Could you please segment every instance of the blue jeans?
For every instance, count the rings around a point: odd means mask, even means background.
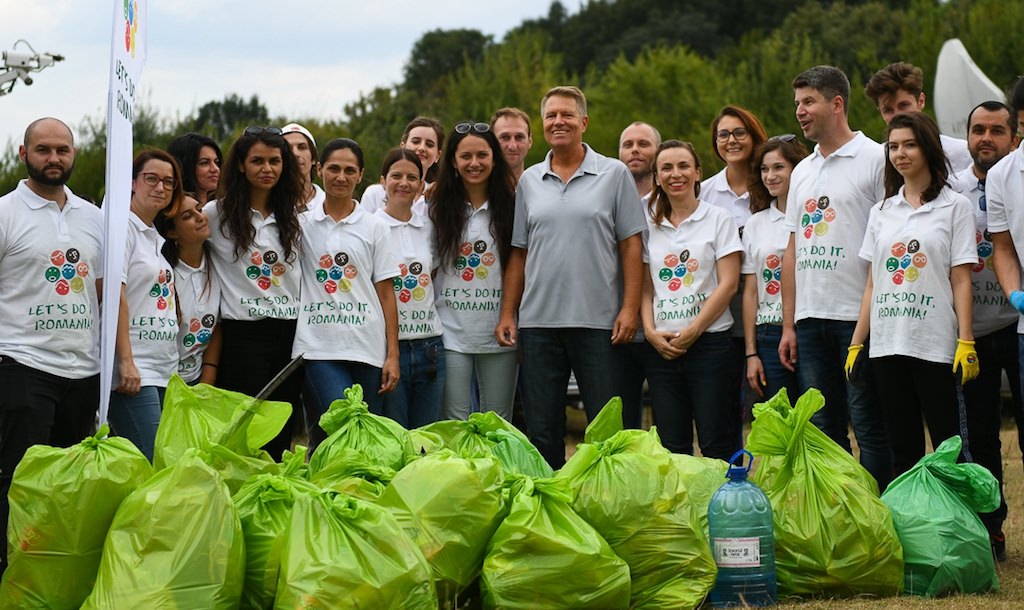
[[[381,368],[359,362],[332,360],[304,360],[305,376],[303,388],[303,401],[310,454],[326,438],[326,434],[319,425],[320,416],[326,412],[332,402],[344,397],[344,391],[355,384],[360,384],[363,390],[363,399],[367,404],[371,412],[379,415],[383,413],[383,396],[378,393],[381,382]]]
[[[383,406],[383,414],[410,430],[438,421],[441,417],[443,394],[445,383],[445,366],[443,340],[439,336],[424,339],[406,340],[399,340],[400,378],[394,390],[384,395]]]
[[[826,403],[812,418],[813,423],[848,452],[852,452],[847,428],[852,424],[860,452],[860,462],[876,480],[880,490],[884,490],[893,477],[893,462],[885,426],[870,368],[870,359],[864,358],[862,363],[864,384],[859,388],[846,380],[844,366],[856,322],[808,318],[796,323],[799,365],[798,376],[801,392],[813,387],[821,391]]]
[[[765,373],[766,384],[763,390],[766,399],[775,395],[781,388],[786,387],[790,401],[795,401],[799,396],[799,387],[797,374],[784,367],[779,358],[778,347],[782,333],[781,325],[763,324],[756,327],[757,351]]]
[[[618,373],[619,355],[611,343],[611,331],[604,329],[568,328],[520,328],[519,338],[522,351],[521,378],[524,391],[523,401],[529,438],[553,469],[561,468],[565,461],[566,392],[570,373],[574,371],[588,420],[592,421],[608,401],[619,393]]]
[[[114,433],[128,439],[152,462],[154,451],[154,442],[162,411],[165,388],[156,386],[143,386],[137,394],[131,396],[117,392],[111,392],[108,417]]]
[[[654,421],[664,446],[675,453],[693,454],[693,428],[695,423],[702,456],[728,460],[741,446],[741,408],[734,405],[734,352],[731,331],[705,333],[693,343],[684,355],[672,360],[666,360],[648,343],[644,355]]]

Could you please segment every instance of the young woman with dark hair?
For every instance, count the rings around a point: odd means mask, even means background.
[[[217,143],[209,137],[195,133],[188,133],[172,140],[168,146],[167,152],[176,158],[182,170],[183,186],[184,192],[193,194],[200,204],[204,204],[215,197],[221,173],[222,153]]]
[[[439,268],[437,278],[437,309],[444,331],[446,379],[443,414],[446,419],[467,419],[471,410],[472,383],[478,383],[481,411],[494,411],[507,420],[511,420],[517,367],[515,348],[499,346],[494,333],[499,318],[503,270],[509,256],[515,203],[515,177],[501,153],[500,144],[486,122],[464,122],[456,124],[440,164],[440,170],[429,197],[429,214],[436,231]]]
[[[302,198],[302,180],[292,151],[277,127],[248,127],[230,149],[225,164],[218,199],[204,206],[210,225],[210,244],[214,266],[222,291],[220,330],[223,336],[220,362],[204,361],[204,366],[217,368],[217,386],[255,396],[290,360],[298,314],[300,235],[297,207]],[[279,436],[265,447],[276,460],[290,447],[293,424],[299,417],[301,374],[290,376],[269,398],[292,403],[294,415]]]
[[[948,165],[934,120],[918,111],[894,116],[888,127],[885,175],[886,199],[871,208],[867,229],[859,255],[871,266],[846,364],[847,376],[855,382],[859,375],[858,359],[869,337],[870,370],[880,391],[879,400],[893,453],[895,476],[904,472],[925,455],[923,413],[933,447],[961,431],[956,386],[977,377],[979,369],[972,333],[972,268],[978,262],[972,204],[948,186]]]
[[[303,393],[310,447],[314,449],[327,436],[317,423],[332,401],[343,397],[344,390],[356,383],[362,386],[364,399],[373,413],[382,414],[384,394],[393,390],[399,379],[398,315],[393,280],[400,272],[391,251],[389,227],[381,219],[363,210],[353,198],[353,192],[363,176],[365,166],[362,148],[352,139],[338,138],[328,142],[320,156],[319,163],[325,194],[324,201],[301,215],[303,254],[302,294],[303,301],[292,355],[303,354],[306,375]]]
[[[415,153],[424,169],[425,178],[422,183],[421,190],[414,202],[418,212],[426,214],[424,193],[436,178],[438,170],[437,165],[445,140],[445,129],[441,123],[430,117],[418,116],[406,125],[398,147],[407,149]],[[385,205],[386,195],[383,185],[375,184],[370,186],[364,191],[360,204],[369,212],[374,213]]]

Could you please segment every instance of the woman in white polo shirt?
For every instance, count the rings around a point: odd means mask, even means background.
[[[783,366],[777,353],[782,329],[781,276],[782,258],[790,236],[784,222],[789,188],[789,178],[793,169],[809,152],[793,133],[771,138],[756,150],[753,157],[749,189],[751,217],[747,222],[748,230],[743,233],[744,259],[741,268],[743,283],[743,318],[747,383],[761,397],[772,396],[785,386],[792,400],[798,396],[797,375]]]
[[[327,143],[318,159],[326,198],[299,217],[302,228],[302,305],[293,350],[293,355],[304,354],[305,380],[303,395],[310,446],[312,450],[327,436],[319,426],[319,419],[333,401],[343,397],[345,389],[357,383],[362,386],[364,399],[373,413],[382,414],[384,394],[394,388],[399,378],[399,356],[396,299],[392,280],[400,273],[391,251],[389,227],[380,219],[363,210],[353,198],[354,189],[362,179],[365,165],[362,148],[352,139],[338,138]]]
[[[878,388],[880,403],[893,453],[896,477],[911,467],[925,454],[923,414],[933,447],[961,431],[956,384],[971,381],[980,372],[972,334],[972,268],[978,262],[972,204],[948,186],[948,163],[940,143],[938,128],[930,117],[918,111],[895,116],[888,127],[885,179],[886,200],[872,207],[859,256],[871,265],[846,365],[847,376],[857,383],[857,361],[870,334],[871,371]]]
[[[220,362],[205,361],[217,369],[217,386],[254,396],[290,361],[299,308],[300,232],[297,209],[302,197],[302,182],[297,162],[280,129],[273,127],[248,127],[229,150],[221,178],[219,199],[204,206],[210,225],[210,243],[215,272],[220,282],[222,293],[220,330],[223,336]],[[293,404],[292,417],[278,436],[265,447],[276,460],[290,446],[293,428],[299,420],[301,376],[297,373],[287,378],[269,398]]]
[[[115,386],[110,399],[109,418],[115,433],[129,439],[151,460],[166,387],[170,378],[177,370],[177,343],[178,323],[174,273],[160,252],[164,241],[153,224],[159,214],[175,214],[183,199],[181,172],[175,159],[163,150],[148,150],[138,154],[133,163],[133,179],[121,290],[119,315],[115,341]]]
[[[187,193],[175,216],[159,215],[154,224],[164,240],[161,252],[174,271],[179,318],[178,343],[178,375],[189,384],[201,383],[216,384],[217,364],[220,360],[220,334],[217,329],[221,296],[219,280],[213,272],[208,242],[210,231],[203,205]]]
[[[478,383],[481,411],[494,411],[507,420],[511,420],[517,368],[515,348],[500,346],[493,332],[499,319],[503,268],[509,256],[515,204],[514,176],[501,152],[500,144],[487,123],[462,122],[455,126],[440,164],[439,176],[430,194],[429,215],[436,229],[439,266],[437,278],[437,309],[444,331],[446,379],[443,414],[446,419],[467,419],[471,410],[472,383]]]
[[[733,217],[727,211],[700,200],[700,161],[691,143],[669,140],[659,146],[654,162],[655,186],[648,204],[648,230],[645,243],[645,271],[641,316],[648,345],[644,353],[654,420],[666,448],[677,453],[693,453],[693,426],[695,422],[702,456],[728,460],[740,445],[740,410],[727,408],[734,395],[731,330],[733,321],[727,307],[738,286],[742,247]]]
[[[384,415],[411,429],[440,420],[445,376],[445,358],[441,324],[434,303],[433,275],[437,265],[433,226],[429,218],[414,208],[413,204],[422,187],[423,169],[417,154],[402,148],[395,148],[388,152],[382,165],[381,178],[387,197],[385,205],[375,215],[387,224],[390,230],[391,250],[396,260],[399,273],[393,280],[393,290],[397,298],[400,378],[394,390],[384,395]]]
[[[437,163],[445,142],[445,130],[441,123],[431,117],[417,116],[405,126],[399,146],[414,152],[421,162],[425,176],[420,192],[414,202],[417,211],[425,214],[425,201],[423,194],[435,179],[438,171]],[[366,188],[359,203],[368,212],[373,213],[384,207],[387,196],[382,184],[374,184]]]

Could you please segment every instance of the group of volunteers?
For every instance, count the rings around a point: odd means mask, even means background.
[[[318,418],[356,382],[371,410],[410,428],[484,409],[510,419],[518,385],[530,438],[553,468],[565,463],[565,392],[574,373],[587,415],[591,420],[611,397],[622,396],[625,425],[639,428],[645,382],[663,445],[675,452],[694,453],[694,426],[702,455],[727,460],[742,444],[743,384],[761,396],[818,388],[827,402],[813,422],[849,451],[851,423],[863,464],[883,488],[925,454],[924,417],[933,447],[949,436],[964,435],[964,457],[984,465],[1001,481],[1001,375],[1007,371],[1018,414],[1024,303],[1018,245],[1024,246],[1024,183],[1024,160],[1018,148],[1018,120],[1024,120],[1024,84],[1017,83],[1010,103],[986,101],[969,113],[967,141],[946,137],[926,113],[921,70],[901,61],[877,71],[864,88],[888,125],[884,146],[851,129],[847,117],[851,83],[839,68],[816,65],[793,79],[796,120],[812,151],[794,134],[769,135],[753,111],[729,104],[710,122],[710,143],[725,169],[708,177],[692,143],[662,138],[655,126],[637,120],[622,130],[618,159],[606,157],[583,142],[588,123],[585,94],[574,86],[553,87],[539,104],[548,152],[543,162],[523,168],[532,142],[530,116],[517,108],[501,108],[487,122],[461,121],[449,130],[428,116],[409,121],[399,143],[368,176],[360,144],[343,137],[319,145],[302,125],[247,127],[223,157],[215,140],[191,132],[162,150],[145,148],[134,160],[109,416],[114,433],[130,439],[151,459],[166,386],[172,376],[255,395],[293,359],[302,356],[302,372],[287,377],[269,398],[293,404],[293,419],[265,449],[278,458],[303,420],[312,447],[325,439]],[[99,400],[99,305],[103,249],[101,211],[66,188],[76,155],[70,129],[59,120],[45,117],[28,126],[19,154],[29,176],[0,200],[0,314],[9,325],[0,343],[0,483],[4,524],[11,475],[26,449],[37,442],[67,447],[91,433]],[[1005,558],[1005,503],[984,517],[997,556]],[[373,182],[356,201],[362,181]]]

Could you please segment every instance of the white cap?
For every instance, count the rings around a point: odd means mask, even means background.
[[[282,128],[282,134],[285,135],[291,133],[299,133],[306,137],[315,148],[316,145],[315,140],[311,133],[306,128],[299,124],[295,123],[289,123]]]

